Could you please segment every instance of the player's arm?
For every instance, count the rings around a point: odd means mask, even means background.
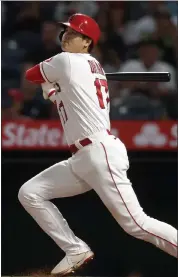
[[[46,83],[50,83],[52,84],[56,82],[61,80],[61,82],[64,78],[68,78],[70,73],[70,63],[69,58],[67,53],[62,53],[57,55],[38,64],[26,71],[26,79],[31,82],[38,84]]]
[[[41,73],[40,69],[40,65],[38,64],[34,66],[26,71],[25,78],[29,81],[36,84],[41,84],[46,82]]]
[[[61,53],[34,66],[26,71],[26,79],[29,81],[37,84],[41,84],[43,92],[43,95],[44,99],[48,99],[55,103],[55,97],[56,91],[54,87],[54,83],[62,81],[69,82],[70,78],[70,64],[68,55],[65,53]]]
[[[42,74],[41,73],[40,67],[39,65],[35,65],[35,66],[31,68],[26,71],[26,79],[29,81],[37,84],[41,84],[42,89],[43,93],[43,96],[45,100],[49,99],[50,100],[54,103],[55,103],[55,95],[56,91],[52,83],[47,83],[45,79],[44,79]]]

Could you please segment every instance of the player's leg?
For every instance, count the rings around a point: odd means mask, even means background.
[[[116,140],[111,136],[107,139],[103,139],[103,142],[96,143],[92,146],[91,146],[89,151],[79,151],[81,160],[83,159],[82,155],[85,155],[85,158],[89,172],[85,174],[85,177],[82,176],[85,180],[97,193],[113,216],[124,230],[129,234],[137,238],[147,241],[151,243],[173,256],[177,257],[177,230],[168,224],[159,221],[146,215],[140,205],[135,194],[131,184],[127,177],[127,171],[129,164],[125,147],[118,139]],[[73,169],[79,176],[83,174],[79,167],[79,159],[73,160]]]
[[[50,199],[73,196],[83,193],[90,190],[90,187],[84,182],[74,175],[71,169],[68,161],[64,161],[50,167],[31,179],[22,186],[19,191],[18,197],[21,203],[28,213],[35,219],[38,224],[56,243],[66,254],[76,254],[88,251],[89,247],[80,239],[76,237],[66,221],[55,205],[49,201]]]

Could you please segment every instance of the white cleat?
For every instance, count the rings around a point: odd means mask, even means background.
[[[70,273],[73,273],[83,265],[88,263],[89,261],[93,259],[94,255],[94,253],[90,250],[88,251],[80,254],[72,255],[66,255],[58,265],[52,270],[51,274],[59,274],[59,276],[63,276]]]

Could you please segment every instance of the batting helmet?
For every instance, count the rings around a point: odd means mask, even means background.
[[[69,18],[68,22],[60,22],[61,25],[72,28],[74,30],[92,39],[94,45],[95,44],[98,42],[100,35],[101,32],[99,27],[95,20],[87,15],[76,13]]]

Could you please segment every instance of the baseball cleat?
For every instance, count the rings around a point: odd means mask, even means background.
[[[60,276],[64,276],[70,273],[74,273],[77,269],[81,268],[82,266],[86,264],[91,260],[93,259],[94,255],[94,253],[90,250],[88,251],[80,254],[72,255],[66,255],[59,264],[57,264],[55,268],[51,271],[51,274],[57,274]]]

